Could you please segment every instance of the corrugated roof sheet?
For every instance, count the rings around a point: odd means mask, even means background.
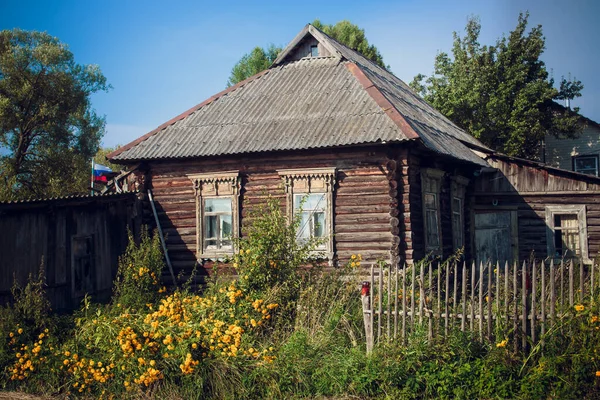
[[[73,200],[93,200],[111,198],[125,197],[137,194],[140,191],[129,191],[131,192],[117,193],[95,194],[93,195],[89,194],[85,194],[62,196],[43,198],[33,198],[21,200],[13,201],[0,201],[0,206],[5,205],[25,204],[32,203],[48,202],[52,201]]]
[[[197,157],[271,151],[309,149],[373,143],[406,141],[415,137],[406,134],[383,107],[372,96],[349,69],[348,64],[355,64],[398,112],[427,147],[441,154],[482,165],[488,165],[466,146],[487,149],[481,143],[457,127],[418,96],[402,81],[354,51],[344,46],[309,25],[304,34],[312,34],[319,40],[336,49],[338,53],[332,57],[308,58],[286,62],[284,53],[279,59],[282,63],[210,99],[112,154],[111,159],[118,161],[152,159]],[[300,34],[292,43],[298,43]],[[289,45],[284,52],[292,50]]]
[[[113,158],[119,160],[173,158],[193,157],[281,150],[320,148],[385,141],[402,141],[407,139],[340,61],[334,58],[307,58],[271,69],[265,74],[207,104]]]
[[[465,131],[458,127],[415,93],[408,85],[388,71],[379,66],[359,53],[330,38],[328,38],[339,53],[346,59],[355,63],[408,122],[426,146],[430,149],[442,154],[483,165],[485,164],[481,158],[471,152],[469,146],[492,151]]]

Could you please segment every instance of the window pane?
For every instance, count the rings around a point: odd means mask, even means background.
[[[324,237],[326,234],[325,217],[325,213],[323,212],[315,212],[313,215],[313,227],[314,237]]]
[[[310,237],[310,213],[308,212],[302,212],[300,215],[300,224],[297,237],[300,239],[308,240]]]
[[[554,218],[555,239],[554,240],[555,244],[556,256],[574,257],[580,255],[580,248],[579,227],[577,215],[573,214],[556,214]]]
[[[318,46],[311,46],[310,48],[311,52],[311,56],[314,57],[318,57]]]
[[[575,171],[588,174],[597,175],[597,165],[598,159],[595,157],[577,157],[574,162],[575,166]]]
[[[221,215],[220,218],[221,235],[220,236],[222,239],[231,237],[232,233],[232,216],[230,215]]]
[[[434,247],[439,246],[438,221],[438,215],[436,210],[427,210],[426,214],[427,242],[428,246]]]
[[[227,212],[231,213],[231,209],[232,205],[231,202],[231,198],[209,198],[205,200],[205,212],[209,213],[212,212]]]
[[[206,216],[205,219],[205,235],[203,235],[207,238],[217,238],[217,228],[218,216],[212,215],[210,216]]]
[[[435,194],[431,193],[425,193],[424,197],[425,207],[429,209],[437,209],[436,198]]]
[[[300,209],[301,206],[303,210],[325,210],[327,203],[325,193],[317,193],[319,194],[299,195],[294,195],[294,205],[295,209]],[[304,200],[304,203],[301,202]]]

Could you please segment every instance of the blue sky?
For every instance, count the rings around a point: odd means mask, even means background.
[[[573,103],[587,117],[600,122],[600,81],[599,77],[600,3],[592,0],[480,1],[375,1],[264,1],[127,1],[52,1],[0,0],[0,29],[18,28],[45,31],[67,43],[79,63],[99,65],[113,87],[112,91],[93,95],[93,106],[99,114],[106,115],[107,129],[103,144],[109,146],[127,143],[223,89],[235,62],[255,46],[286,45],[305,24],[317,18],[328,24],[347,19],[364,29],[370,42],[376,45],[394,74],[408,82],[419,72],[430,74],[436,52],[451,50],[453,30],[462,32],[469,15],[479,15],[482,24],[481,43],[490,44],[498,37],[514,28],[519,12],[530,10],[530,27],[541,23],[546,39],[546,51],[542,57],[557,79],[570,73],[584,83],[583,97]]]

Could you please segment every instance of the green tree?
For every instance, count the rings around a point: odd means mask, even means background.
[[[265,49],[258,46],[254,48],[251,52],[246,54],[234,65],[227,83],[228,87],[236,84],[268,68],[274,61],[282,50],[283,49],[272,44]]]
[[[0,178],[3,186],[0,190],[0,195],[5,199],[62,195],[85,191],[87,186],[83,177],[89,174],[89,160],[97,151],[104,132],[105,120],[97,115],[91,106],[90,95],[96,92],[109,90],[110,86],[97,66],[77,64],[67,46],[46,33],[16,29],[0,31],[0,149]]]
[[[442,52],[436,56],[433,75],[429,77],[419,74],[411,83],[411,87],[452,121],[488,146],[510,155],[534,159],[538,157],[540,145],[548,133],[557,136],[574,137],[582,128],[577,111],[559,106],[554,100],[578,97],[584,86],[579,80],[563,80],[559,91],[554,86],[554,80],[550,78],[545,65],[540,59],[545,47],[545,40],[539,25],[527,32],[528,13],[519,16],[516,28],[506,37],[499,38],[494,45],[489,46],[478,43],[481,25],[477,18],[471,17],[467,22],[464,38],[455,32],[452,57]]]
[[[325,25],[315,18],[312,25],[343,44],[359,52],[382,67],[387,68],[384,63],[381,55],[376,47],[368,42],[364,30],[346,20],[342,20],[334,25]],[[272,64],[282,50],[283,49],[272,44],[265,49],[256,46],[251,52],[244,55],[235,65],[232,70],[227,83],[228,87],[233,85],[266,69]]]

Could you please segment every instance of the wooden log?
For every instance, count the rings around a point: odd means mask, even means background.
[[[545,335],[546,329],[546,301],[547,303],[546,294],[546,272],[545,263],[542,259],[541,264],[541,297],[540,301],[541,311],[541,339],[543,339]]]
[[[395,340],[397,338],[398,328],[398,280],[399,269],[397,264],[394,269],[394,278],[395,282],[394,293],[394,338]]]
[[[423,264],[419,264],[420,266],[419,293],[420,293],[419,300],[419,322],[421,326],[423,323],[423,315],[425,306],[424,301],[425,303],[425,297],[424,284],[425,278],[424,271],[425,273],[425,268]]]
[[[382,311],[383,303],[382,305],[383,297],[383,266],[384,265],[380,264],[379,269],[378,302],[378,320],[377,339],[378,343],[381,339],[382,329]]]
[[[467,262],[463,261],[462,272],[462,302],[461,300],[462,305],[461,326],[461,331],[465,332],[466,312],[466,302],[467,302],[466,298],[467,284],[466,285],[467,279],[467,272],[466,263]]]
[[[406,343],[406,335],[407,303],[407,299],[406,295],[407,291],[406,278],[406,262],[403,262],[402,267],[403,265],[402,282],[402,342],[404,346]]]
[[[533,344],[537,343],[536,342],[536,322],[537,316],[536,312],[537,308],[536,299],[536,280],[537,276],[536,271],[536,263],[534,259],[532,266],[532,270],[531,283],[532,286],[531,291],[531,314],[530,312],[531,323],[530,327],[531,333],[531,339]]]
[[[493,294],[492,287],[492,277],[493,271],[491,262],[488,262],[488,267],[487,298],[487,337],[489,341],[491,339],[492,331],[492,303],[493,299],[492,292]]]
[[[484,267],[483,262],[480,262],[478,287],[479,291],[479,305],[478,309],[479,319],[479,332],[480,340],[483,341],[483,321],[484,317],[483,306],[483,285],[484,271]]]
[[[444,316],[444,333],[447,338],[449,331],[449,298],[450,282],[450,278],[451,268],[450,263],[446,263],[445,274],[445,284],[444,303],[444,307],[445,311]]]
[[[433,323],[432,318],[433,318],[430,304],[427,304],[428,310],[428,335],[429,339],[433,339]],[[432,289],[433,276],[432,267],[432,262],[428,262],[429,272],[429,283],[428,288],[429,298],[432,299],[432,294],[433,296]],[[431,303],[433,302],[431,299]]]
[[[471,305],[470,324],[470,328],[471,332],[474,332],[475,307],[475,261],[472,262],[471,281]]]
[[[454,269],[453,290],[453,300],[452,309],[453,307],[452,314],[453,315],[452,322],[453,327],[457,321],[455,319],[457,315],[457,301],[458,292],[457,294],[458,266],[458,262],[454,261]]]
[[[411,319],[410,317],[411,325],[411,332],[414,332],[415,318],[415,291],[416,269],[416,263],[411,266],[412,273],[411,286]]]
[[[526,263],[524,260],[522,268],[521,290],[522,298],[522,327],[521,325],[522,333],[522,338],[521,347],[524,351],[527,346],[527,283],[526,279],[527,275],[526,267]]]
[[[518,287],[517,282],[518,268],[516,260],[513,265],[513,309],[514,313],[513,318],[513,330],[515,338],[514,343],[514,350],[517,351],[518,347],[517,336],[518,322],[519,318],[518,305]]]
[[[551,321],[550,324],[550,328],[553,328],[555,324],[555,305],[556,301],[555,280],[555,271],[554,260],[550,258],[550,317]]]
[[[391,265],[388,270],[387,289],[387,316],[386,320],[387,326],[387,340],[389,343],[391,336],[391,302],[392,304],[391,297],[391,279],[392,281],[391,272]]]
[[[573,260],[570,260],[569,265],[569,307],[572,308],[574,304],[574,272],[575,266]]]

